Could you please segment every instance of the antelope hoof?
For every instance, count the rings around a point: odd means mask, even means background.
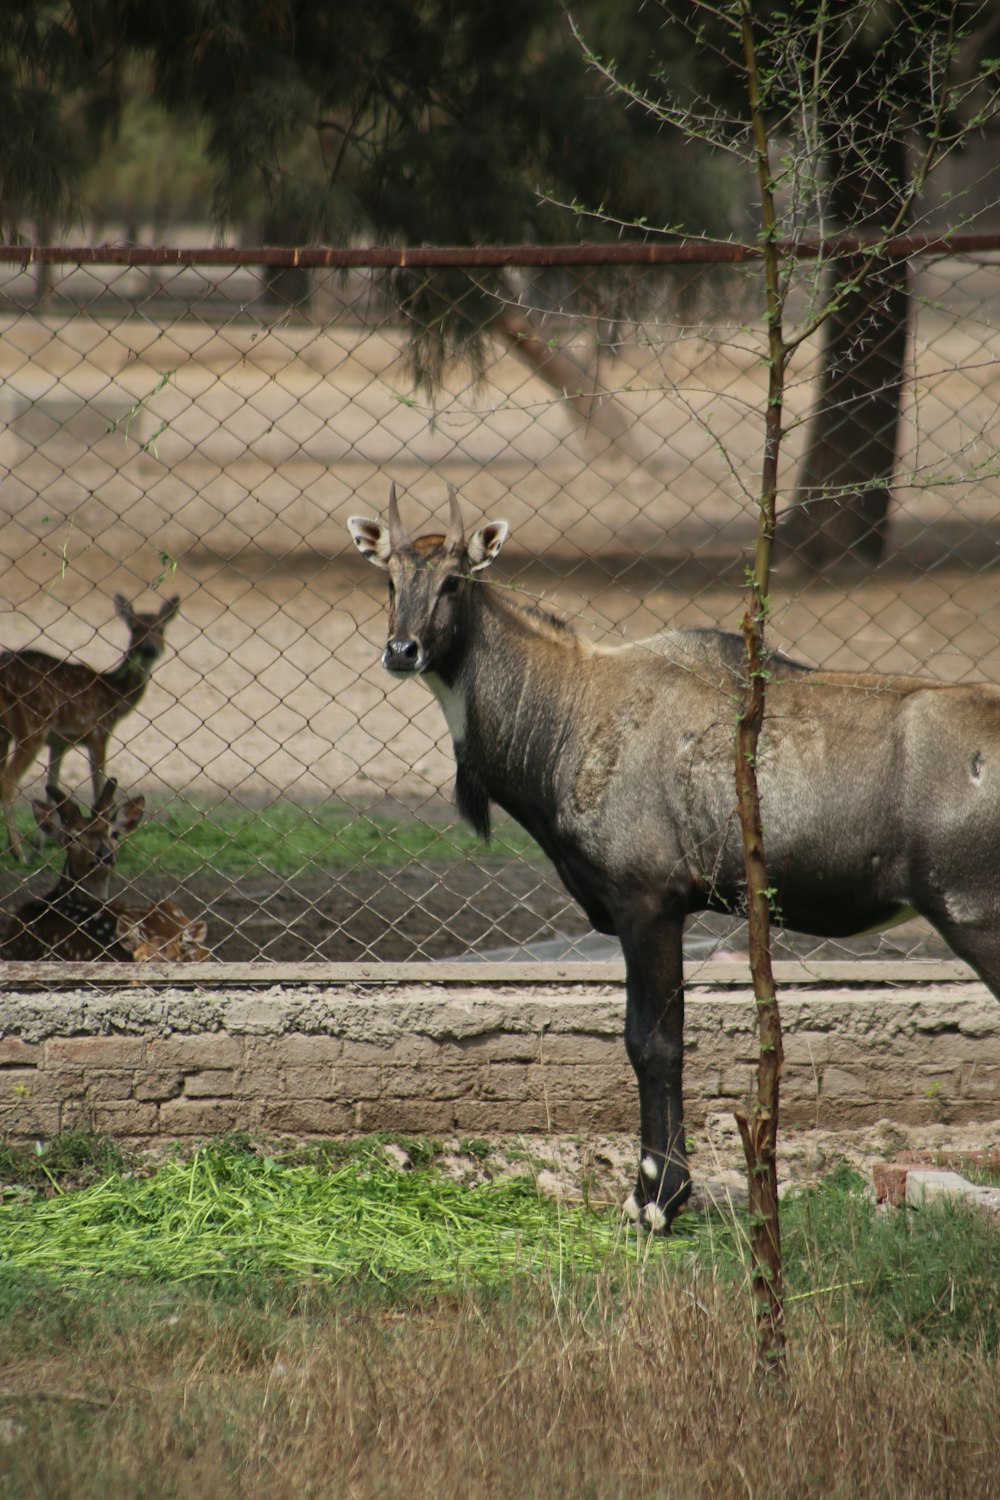
[[[623,1206],[623,1216],[641,1229],[653,1234],[666,1234],[670,1232],[673,1221],[682,1210],[690,1194],[691,1184],[687,1168],[659,1161],[648,1155],[641,1160],[637,1184]]]

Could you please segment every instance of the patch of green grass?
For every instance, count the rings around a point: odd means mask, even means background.
[[[846,1166],[834,1171],[820,1186],[794,1194],[783,1202],[781,1216],[785,1280],[790,1309],[817,1301],[842,1319],[866,1311],[889,1339],[915,1347],[946,1342],[1000,1351],[1000,1233],[979,1211],[961,1203],[934,1205],[922,1210],[878,1211],[861,1176]]]
[[[37,1141],[31,1145],[0,1143],[0,1192],[9,1197],[12,1190],[25,1189],[48,1196],[86,1185],[126,1170],[128,1163],[122,1148],[110,1137],[98,1130],[64,1130],[46,1141]]]
[[[477,853],[496,858],[543,859],[536,843],[515,825],[501,826],[488,846],[460,823],[431,823],[416,816],[393,818],[368,813],[334,801],[311,808],[280,801],[255,810],[222,803],[204,808],[178,800],[152,812],[122,846],[116,867],[125,878],[153,872],[178,879],[211,871],[237,876],[258,870],[286,878],[311,870],[344,868],[357,864],[395,866],[418,860],[430,863],[451,862]],[[35,850],[37,831],[30,813],[19,808],[17,820],[27,848]],[[56,871],[62,866],[62,850],[51,844],[39,863]],[[10,868],[20,868],[6,851],[1,857]]]

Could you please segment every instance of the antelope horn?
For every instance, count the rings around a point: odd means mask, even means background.
[[[449,528],[445,544],[448,549],[458,552],[464,545],[464,527],[456,489],[453,484],[448,483],[448,492],[450,511]]]
[[[387,513],[389,532],[390,545],[393,552],[397,552],[407,545],[407,536],[402,526],[398,509],[395,482],[390,484],[390,490]]]

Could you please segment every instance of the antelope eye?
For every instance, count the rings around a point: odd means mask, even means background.
[[[443,595],[453,595],[458,591],[461,580],[458,575],[450,575],[444,579],[439,592]]]

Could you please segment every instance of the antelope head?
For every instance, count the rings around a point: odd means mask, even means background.
[[[367,517],[350,517],[347,524],[356,547],[365,558],[388,573],[389,607],[388,640],[381,660],[389,671],[399,674],[434,673],[445,667],[464,612],[474,575],[495,560],[509,529],[505,520],[488,522],[466,540],[456,490],[448,485],[450,516],[447,534],[427,534],[411,540],[400,522],[395,487],[391,486],[385,524]]]

